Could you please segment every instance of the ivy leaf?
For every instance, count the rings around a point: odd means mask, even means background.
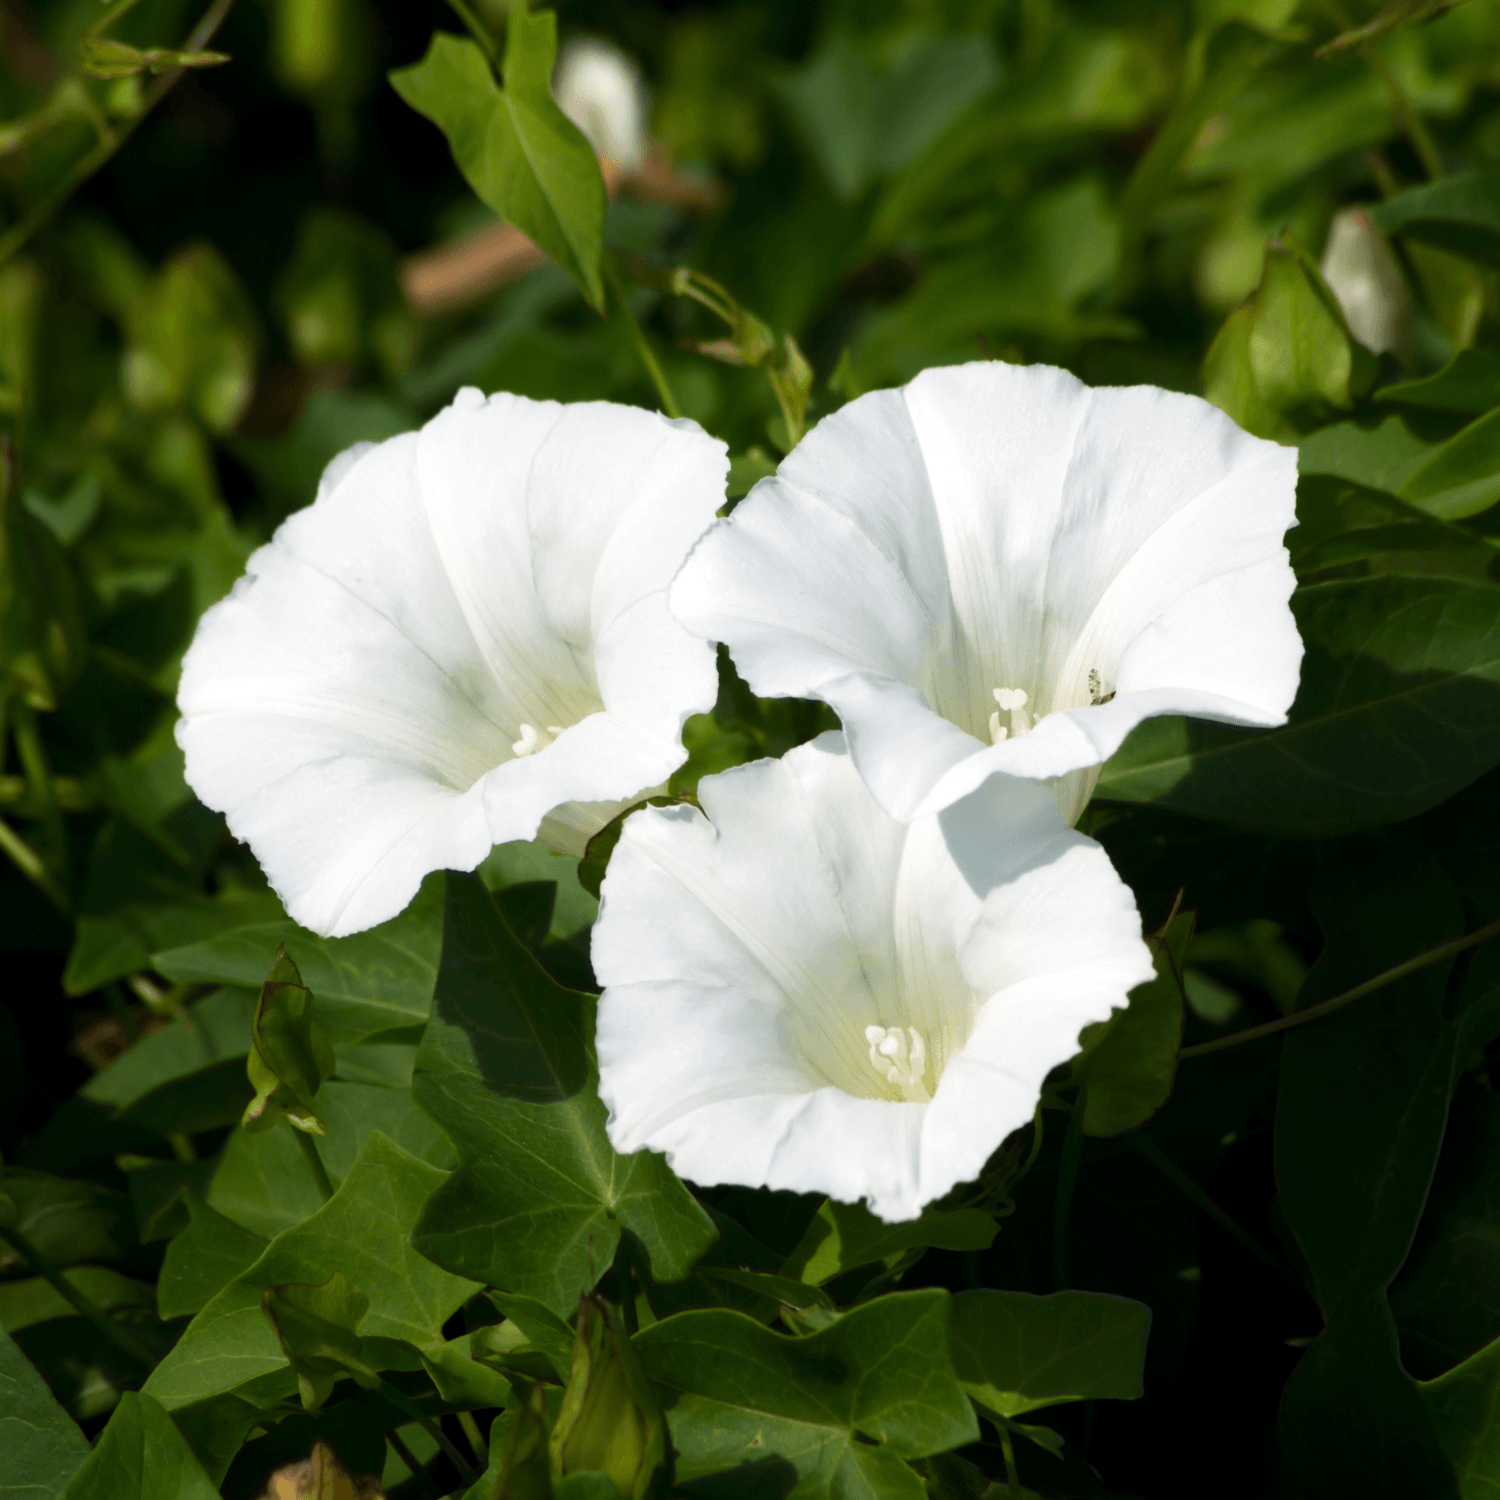
[[[234,1222],[208,1205],[188,1195],[189,1225],[168,1244],[157,1285],[157,1312],[164,1321],[199,1312],[219,1291],[255,1263],[269,1243],[264,1237]]]
[[[923,1500],[924,1484],[904,1460],[945,1451],[977,1439],[977,1423],[953,1369],[949,1348],[949,1294],[933,1289],[890,1294],[855,1308],[815,1334],[784,1336],[735,1311],[712,1309],[681,1312],[639,1332],[634,1341],[650,1376],[671,1394],[668,1421],[677,1455],[678,1482],[753,1464],[791,1500],[872,1500],[875,1496]]]
[[[1193,913],[1180,913],[1163,932],[1148,937],[1157,971],[1156,978],[1132,990],[1126,1010],[1116,1012],[1109,1020],[1086,1028],[1078,1039],[1083,1050],[1071,1065],[1071,1078],[1083,1091],[1083,1131],[1091,1136],[1115,1136],[1136,1129],[1160,1109],[1172,1092],[1181,1037],[1185,997],[1182,974],[1195,922]]]
[[[287,919],[251,922],[186,945],[152,952],[150,967],[175,982],[235,985],[259,990],[277,948],[284,947],[318,1000],[319,1023],[336,1049],[384,1035],[412,1034],[428,1017],[441,940],[442,876],[426,879],[416,898],[401,915],[371,930],[342,939],[321,939]]]
[[[442,129],[464,178],[487,205],[526,234],[577,282],[591,306],[604,310],[601,262],[606,194],[598,161],[584,136],[560,109],[551,95],[550,78],[556,53],[556,19],[553,12],[532,13],[520,2],[508,14],[503,90],[497,85],[487,59],[475,42],[437,31],[423,60],[388,76],[403,100]]]
[[[1430,410],[1480,415],[1500,405],[1500,357],[1480,349],[1460,349],[1451,361],[1433,374],[1384,386],[1375,393],[1376,402]]]
[[[717,1235],[711,1220],[660,1157],[649,1152],[620,1157],[609,1144],[594,1062],[586,1039],[593,1031],[593,998],[558,985],[515,935],[499,906],[477,878],[449,875],[447,922],[433,1017],[419,1050],[412,1091],[419,1105],[444,1128],[459,1152],[460,1170],[431,1198],[413,1241],[425,1255],[461,1274],[537,1298],[565,1318],[610,1265],[623,1228],[644,1245],[656,1281],[683,1278]]]
[[[1283,1043],[1276,1121],[1276,1170],[1283,1212],[1312,1273],[1326,1326],[1287,1384],[1277,1437],[1289,1472],[1309,1493],[1335,1488],[1454,1497],[1453,1481],[1401,1362],[1386,1287],[1406,1256],[1428,1193],[1446,1120],[1456,1032],[1443,1013],[1447,965],[1432,965],[1316,1024],[1289,1032]],[[1427,947],[1463,932],[1463,901],[1434,858],[1400,841],[1374,839],[1350,846],[1322,874],[1312,902],[1327,943],[1302,992],[1302,1005],[1316,1003]]]
[[[314,999],[283,947],[278,948],[274,965],[261,990],[254,1020],[247,1072],[256,1096],[244,1112],[242,1124],[248,1130],[265,1130],[283,1115],[294,1128],[321,1136],[327,1133],[313,1102],[324,1081],[335,1072],[336,1060],[332,1048],[313,1017]]]
[[[163,1407],[147,1393],[125,1393],[95,1446],[64,1491],[65,1500],[218,1500],[218,1491],[187,1442]]]
[[[926,1247],[960,1251],[975,1251],[988,1248],[997,1233],[997,1222],[979,1209],[929,1210],[915,1220],[893,1224],[878,1219],[860,1204],[842,1203],[829,1199],[819,1209],[803,1237],[782,1268],[782,1274],[817,1287],[848,1270]]]
[[[1485,1346],[1461,1363],[1434,1380],[1417,1384],[1418,1393],[1435,1429],[1439,1443],[1453,1470],[1464,1497],[1478,1497],[1493,1493],[1500,1466],[1500,1339]]]
[[[979,1290],[956,1295],[953,1300],[953,1353],[955,1370],[967,1393],[990,1410],[1008,1419],[1051,1404],[1090,1399],[1137,1399],[1141,1394],[1146,1343],[1151,1320],[1151,1309],[1138,1301],[1094,1292],[1066,1291],[1044,1296],[1012,1291]]]
[[[364,1361],[358,1329],[369,1308],[369,1299],[338,1270],[328,1280],[320,1285],[300,1284],[272,1285],[262,1294],[261,1305],[296,1376],[304,1410],[315,1411],[327,1401],[337,1380],[346,1374],[367,1390],[380,1386],[380,1375]]]
[[[1490,166],[1448,176],[1430,184],[1405,190],[1371,209],[1375,221],[1385,232],[1421,240],[1486,265],[1500,265],[1500,169]]]
[[[445,1176],[377,1133],[372,1134],[341,1187],[316,1215],[277,1236],[255,1263],[210,1300],[148,1380],[147,1391],[171,1410],[241,1387],[258,1378],[289,1371],[286,1357],[260,1306],[268,1287],[290,1283],[324,1284],[338,1270],[369,1297],[369,1312],[362,1326],[367,1358],[371,1340],[399,1341],[420,1350],[443,1344],[442,1323],[477,1289],[474,1283],[446,1272],[422,1257],[410,1245],[411,1231],[422,1205]]]
[[[1097,789],[1101,799],[1156,804],[1254,831],[1265,837],[1329,837],[1397,821],[1434,806],[1500,761],[1500,587],[1454,578],[1379,576],[1303,586],[1292,601],[1306,649],[1300,689],[1287,727],[1249,733],[1165,716],[1140,725],[1106,766]]]
[[[323,1202],[290,1131],[235,1132],[225,1145],[207,1193],[209,1204],[234,1222],[269,1238],[319,1212]],[[318,1141],[320,1156],[334,1186],[340,1185],[376,1130],[430,1166],[446,1171],[454,1165],[453,1149],[441,1131],[413,1102],[409,1089],[334,1080],[325,1083],[317,1100],[328,1133]]]
[[[89,1452],[88,1441],[53,1396],[43,1379],[0,1323],[0,1496],[29,1500],[52,1500],[62,1493],[69,1477],[84,1461]]]

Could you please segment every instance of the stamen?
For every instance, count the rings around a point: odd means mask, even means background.
[[[511,747],[514,755],[518,758],[529,756],[545,744],[538,730],[530,724],[522,723],[520,727],[520,737]]]
[[[1029,699],[1024,689],[995,688],[992,693],[999,710],[991,715],[989,725],[992,743],[998,743],[1011,733],[1018,735],[1028,732],[1033,725],[1032,715],[1025,710]],[[1008,714],[1010,722],[1008,727],[1001,724],[1001,713]]]
[[[914,1028],[872,1026],[865,1027],[864,1034],[869,1047],[870,1062],[880,1076],[900,1091],[906,1102],[929,1102],[931,1097],[926,1088],[925,1077],[927,1055],[924,1037]]]
[[[521,736],[512,746],[513,754],[518,758],[530,755],[550,745],[555,737],[563,733],[563,726],[553,725],[547,726],[545,732],[529,724],[524,723],[520,725]]]

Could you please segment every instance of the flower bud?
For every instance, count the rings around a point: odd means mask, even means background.
[[[603,161],[630,168],[639,168],[648,154],[647,97],[640,70],[630,58],[611,43],[600,39],[584,38],[569,43],[563,52],[554,76],[553,93],[561,109],[576,124]]]
[[[551,1434],[550,1447],[554,1482],[571,1473],[598,1472],[609,1474],[624,1500],[646,1500],[665,1458],[665,1425],[657,1396],[613,1310],[589,1297],[581,1304],[571,1364],[560,1412]]]
[[[1390,352],[1404,360],[1409,356],[1412,336],[1412,297],[1400,263],[1366,208],[1358,207],[1341,210],[1331,224],[1321,264],[1321,274],[1338,303],[1353,337],[1374,353]]]

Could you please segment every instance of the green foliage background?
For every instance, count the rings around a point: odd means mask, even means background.
[[[692,209],[628,184],[608,202],[594,158],[550,101],[551,14],[409,0],[8,0],[0,9],[0,861],[0,1496],[246,1500],[320,1440],[392,1495],[802,1497],[1494,1497],[1500,1481],[1500,1115],[1494,1085],[1500,971],[1500,727],[1500,0],[730,0],[558,0],[555,33],[608,35],[642,62],[658,146],[697,187]],[[176,672],[197,620],[344,446],[416,426],[467,384],[543,397],[671,404],[730,442],[734,496],[771,468],[805,421],[928,366],[979,357],[1061,363],[1093,383],[1147,382],[1208,395],[1250,430],[1300,447],[1295,609],[1309,652],[1290,725],[1261,735],[1168,719],[1147,722],[1106,768],[1087,820],[1139,897],[1159,972],[1049,1085],[1035,1124],[1003,1145],[981,1179],[908,1226],[786,1193],[687,1190],[657,1158],[614,1155],[594,1088],[588,935],[600,867],[507,845],[473,877],[431,877],[403,915],[369,934],[322,941],[289,922],[249,856],[187,791],[172,734]],[[425,315],[402,294],[402,260],[493,224],[503,214],[551,256],[515,283]],[[690,763],[673,784],[802,742],[825,725],[814,705],[753,700],[726,665],[718,709],[688,724]],[[1379,356],[1355,343],[1318,264],[1334,214],[1362,204],[1403,311]]]

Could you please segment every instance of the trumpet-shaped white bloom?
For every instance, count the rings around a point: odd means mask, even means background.
[[[822,698],[840,715],[855,763],[883,809],[902,820],[939,810],[969,794],[994,772],[1048,780],[1067,819],[1077,821],[1104,762],[1143,718],[1182,713],[1250,726],[1282,724],[1296,690],[1302,646],[1287,602],[1295,582],[1281,538],[1294,521],[1296,451],[1248,435],[1206,401],[1149,387],[1092,390],[1061,370],[987,363],[926,371],[904,388],[867,394],[822,421],[767,480],[698,543],[671,591],[672,612],[694,633],[725,642],[747,683],[760,695]]]
[[[564,48],[554,77],[553,92],[560,108],[582,132],[602,160],[632,169],[642,166],[648,153],[647,96],[641,73],[635,62],[611,42],[595,38],[578,38]]]
[[[711,707],[717,688],[713,651],[670,619],[665,588],[723,499],[727,450],[693,424],[606,402],[566,406],[468,390],[418,432],[352,448],[329,464],[314,504],[290,518],[256,554],[230,596],[205,614],[183,665],[178,733],[190,786],[254,851],[291,916],[309,928],[335,937],[358,931],[400,912],[432,869],[472,870],[496,843],[535,836],[574,853],[625,804],[662,782],[685,758],[679,735],[686,716]]]
[[[1095,842],[1067,829],[1043,787],[1001,776],[945,814],[901,824],[879,811],[835,732],[774,761],[759,761],[700,782],[702,813],[685,806],[634,813],[611,858],[591,952],[603,989],[596,1028],[601,1090],[617,1150],[662,1150],[680,1175],[704,1185],[728,1183],[826,1193],[845,1202],[864,1198],[886,1220],[908,1219],[958,1183],[973,1179],[1003,1138],[1032,1117],[1046,1073],[1076,1052],[1080,1028],[1108,1017],[1153,970],[1132,895]]]

